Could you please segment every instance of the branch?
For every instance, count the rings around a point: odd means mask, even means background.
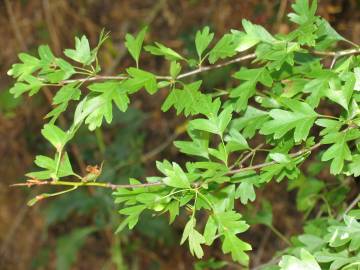
[[[312,52],[316,55],[323,56],[329,56],[338,57],[345,56],[349,55],[360,54],[360,48],[354,48],[356,49],[351,49],[339,51],[333,51],[329,52],[323,51],[314,51]]]
[[[250,54],[244,55],[219,64],[206,66],[178,75],[177,79],[181,79],[195,75],[204,72],[224,67],[232,64],[241,62],[247,60],[256,58],[255,52]],[[95,75],[97,76],[87,78],[71,79],[60,82],[60,84],[66,84],[76,82],[87,82],[105,80],[124,80],[130,77],[123,75],[117,76]],[[330,52],[322,51],[312,51],[313,54],[321,56],[328,56],[339,57],[349,55],[360,54],[360,49],[348,49],[350,50],[334,51],[328,51]],[[162,76],[158,75],[155,77],[159,80],[171,80],[174,79],[170,76]]]
[[[165,184],[161,182],[153,182],[137,184],[115,184],[111,183],[95,182],[82,182],[60,181],[42,181],[34,179],[30,179],[24,183],[20,183],[11,185],[12,187],[15,186],[26,186],[28,187],[45,185],[60,186],[71,186],[75,187],[86,186],[92,186],[105,188],[109,188],[114,190],[120,188],[141,188],[155,186],[160,186]]]
[[[252,170],[258,170],[262,168],[277,164],[279,163],[275,161],[269,161],[271,162],[267,162],[255,165],[237,169],[231,170],[227,173],[228,175],[235,174],[241,172]],[[320,147],[322,145],[320,142],[316,144],[309,148],[305,148],[294,153],[289,154],[290,157],[297,157],[309,152],[311,152],[316,149]]]
[[[358,194],[356,198],[350,203],[342,215],[339,215],[337,219],[340,220],[341,220],[343,216],[349,213],[360,201],[360,194]]]
[[[45,185],[60,186],[71,186],[75,187],[86,186],[91,186],[114,189],[113,190],[121,188],[140,188],[166,185],[161,181],[155,182],[136,184],[115,184],[107,182],[83,182],[61,181],[42,181],[35,179],[29,179],[25,183],[21,183],[10,185],[13,186],[24,186],[29,187]],[[245,171],[253,170],[257,170],[265,167],[273,165],[278,163],[275,161],[270,161],[272,162],[267,162],[255,165],[229,171],[226,175],[229,175]],[[297,157],[320,147],[322,144],[318,143],[313,146],[309,148],[305,148],[297,152],[290,154],[290,157]]]

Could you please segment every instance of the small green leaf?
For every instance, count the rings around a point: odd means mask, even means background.
[[[92,54],[91,54],[89,42],[86,36],[84,35],[79,39],[77,36],[75,39],[75,49],[66,49],[64,52],[65,55],[75,61],[85,65],[89,65],[95,60]]]
[[[252,47],[260,42],[272,43],[276,41],[276,40],[266,29],[259,25],[255,25],[253,24],[249,21],[243,18],[242,22],[243,28],[244,26],[245,33],[238,31],[234,31],[232,32],[239,35],[239,40],[235,49],[239,52],[245,51],[246,50]]]
[[[154,55],[163,56],[168,60],[172,61],[181,60],[185,60],[182,56],[173,50],[157,42],[155,42],[156,47],[151,45],[145,46],[145,50],[149,52]]]
[[[306,103],[295,100],[289,99],[284,99],[284,105],[292,110],[292,112],[278,109],[274,109],[269,112],[270,116],[274,119],[265,123],[261,129],[260,133],[265,135],[274,134],[274,138],[278,139],[284,136],[289,130],[295,129],[294,136],[295,143],[306,139],[313,124],[318,114]]]
[[[210,33],[210,29],[207,25],[206,27],[204,27],[202,31],[198,30],[195,37],[195,41],[196,49],[199,59],[203,58],[202,57],[203,52],[204,52],[211,42],[214,36],[214,33]]]
[[[71,100],[79,100],[79,99],[81,95],[81,91],[76,87],[77,85],[77,83],[71,83],[63,86],[58,90],[53,98],[53,104],[57,104],[66,103],[70,101]]]
[[[190,188],[190,183],[188,178],[186,174],[177,163],[173,162],[172,165],[168,162],[166,161],[162,163],[158,161],[156,164],[158,169],[166,176],[163,180],[166,185],[178,188]]]
[[[216,235],[216,233],[218,229],[217,225],[213,216],[209,216],[204,230],[204,234],[205,244],[207,245],[211,245],[215,239]]]
[[[351,160],[352,158],[351,152],[348,146],[347,142],[349,138],[348,137],[347,132],[338,132],[334,133],[331,133],[323,137],[322,143],[329,144],[333,143],[323,154],[321,158],[322,161],[327,161],[332,160],[330,168],[330,172],[335,175],[341,172],[344,165],[344,160]]]
[[[294,13],[287,14],[290,19],[290,20],[297,24],[302,25],[308,22],[313,20],[315,18],[315,14],[317,9],[317,2],[316,0],[312,0],[311,6],[310,3],[309,5],[310,0],[296,0],[291,6],[294,11]]]
[[[63,148],[67,140],[67,134],[62,130],[58,127],[52,124],[46,124],[41,131],[42,135],[56,148],[58,152]]]
[[[211,96],[202,93],[199,89],[201,85],[202,81],[196,81],[191,83],[183,85],[184,89],[172,89],[161,107],[162,111],[168,111],[172,106],[176,109],[177,115],[183,112],[185,116],[191,115],[202,114],[206,115],[210,112],[210,108],[214,105],[213,104]]]
[[[232,259],[242,264],[243,265],[247,266],[249,262],[249,256],[243,251],[247,251],[252,249],[250,245],[247,243],[238,238],[233,234],[229,232],[225,232],[224,234],[224,238],[222,246],[222,251],[225,253],[231,253]]]
[[[209,158],[208,154],[209,138],[208,133],[195,130],[188,129],[189,136],[192,138],[192,141],[175,141],[174,144],[177,148],[179,148],[180,152],[190,155],[193,155],[203,157],[207,159]]]
[[[209,119],[195,119],[190,122],[190,126],[194,129],[206,131],[212,133],[217,134],[222,137],[224,132],[231,120],[232,116],[232,112],[233,110],[231,106],[227,106],[218,116],[216,116],[212,114],[209,115]]]
[[[281,270],[293,270],[297,269],[316,270],[321,270],[321,269],[315,258],[306,250],[305,249],[301,249],[300,253],[301,252],[300,256],[301,260],[293,256],[286,255],[282,257],[281,261],[280,261],[279,265],[281,268]]]
[[[237,35],[231,34],[225,34],[217,43],[211,50],[209,53],[209,63],[214,64],[218,59],[222,59],[233,56],[236,54],[237,40],[238,39]]]
[[[180,63],[176,62],[177,61],[172,61],[170,67],[170,74],[173,79],[177,79],[176,78],[180,72],[181,71],[181,67]]]
[[[355,67],[357,68],[354,68],[354,72],[356,81],[355,80],[354,90],[356,91],[360,91],[360,69],[359,67]]]
[[[41,45],[40,47],[39,45],[38,52],[39,56],[42,62],[42,64],[51,64],[55,59],[55,57],[52,52],[49,46],[47,45]]]
[[[22,80],[27,76],[31,74],[37,70],[41,68],[42,64],[40,60],[37,58],[28,54],[24,53],[20,53],[18,56],[22,63],[13,64],[11,68],[7,73],[8,75],[18,79],[18,81]]]
[[[256,197],[256,195],[253,184],[249,183],[244,181],[245,182],[240,183],[239,187],[237,188],[235,196],[237,197],[235,198],[240,198],[241,203],[245,205],[250,201],[252,202],[255,201]]]
[[[149,94],[154,94],[158,89],[155,75],[149,72],[138,69],[132,67],[127,69],[128,74],[133,78],[126,81],[131,82],[133,89],[136,91],[142,87],[144,87]]]
[[[204,254],[200,244],[205,244],[205,240],[203,236],[195,229],[196,224],[196,220],[193,216],[185,226],[181,242],[182,245],[188,238],[189,247],[191,254],[195,255],[198,258],[202,258]]]
[[[144,27],[138,34],[135,38],[130,34],[126,34],[125,39],[126,39],[125,44],[131,55],[135,61],[137,66],[138,66],[139,58],[141,50],[145,35],[147,31],[147,27]]]

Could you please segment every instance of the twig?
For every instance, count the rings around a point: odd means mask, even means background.
[[[150,159],[154,157],[160,153],[165,149],[167,148],[167,146],[171,144],[182,132],[175,132],[170,136],[169,135],[168,139],[155,148],[141,156],[141,162],[144,163]]]
[[[74,186],[78,187],[83,186],[92,186],[106,188],[114,189],[123,188],[140,188],[153,186],[157,186],[166,185],[162,182],[156,182],[137,184],[116,184],[105,182],[82,182],[60,181],[42,181],[34,179],[31,179],[24,183],[20,183],[11,185],[12,186],[26,186],[28,187],[44,185],[63,186]],[[277,163],[275,160],[271,162],[267,162],[234,170],[230,170],[227,174],[233,174],[244,171],[253,170],[257,170],[269,166],[273,165]],[[303,149],[297,152],[293,153],[288,156],[292,157],[296,157],[312,151],[322,145],[318,143],[311,147]]]
[[[219,64],[201,67],[197,69],[181,74],[176,79],[181,79],[195,75],[204,72],[220,68],[227,66],[231,64],[238,63],[246,60],[253,59],[257,56],[253,53],[247,55],[241,56]],[[113,76],[101,75],[96,76],[87,78],[82,78],[66,80],[59,83],[62,84],[66,84],[76,82],[87,82],[105,80],[124,80],[129,77],[124,75]],[[335,56],[339,57],[343,56],[356,54],[360,53],[360,49],[351,49],[349,50],[345,50],[336,52],[334,51],[329,52],[321,51],[312,51],[313,54],[323,56]],[[171,76],[164,76],[158,75],[155,77],[159,80],[172,80]]]
[[[331,64],[330,65],[330,69],[334,69],[333,68],[339,56],[338,55],[337,53],[333,58]]]
[[[200,73],[207,71],[224,67],[234,63],[238,63],[247,60],[252,59],[256,57],[255,53],[254,53],[243,56],[241,56],[223,63],[218,64],[214,65],[201,67],[192,71],[184,73],[178,76],[177,78],[180,79],[194,75]]]
[[[329,52],[323,51],[314,51],[312,52],[316,55],[323,56],[331,56],[335,57],[335,56],[339,57],[344,56],[356,54],[358,54],[360,53],[360,49],[358,48],[354,49],[351,49],[339,51],[333,51]]]
[[[272,162],[267,162],[255,165],[237,169],[232,170],[227,173],[229,176],[229,174],[233,174],[245,171],[254,170],[258,170],[262,168],[270,166],[279,163],[275,161],[270,161]],[[302,155],[308,152],[311,152],[316,149],[320,147],[322,145],[320,142],[316,144],[309,148],[305,148],[297,152],[289,154],[290,157],[297,157]]]
[[[339,215],[337,219],[340,220],[342,219],[343,215],[349,214],[347,213],[350,212],[360,201],[360,194],[358,194],[356,198],[351,202],[342,215]]]
[[[254,257],[254,265],[257,266],[260,264],[261,260],[262,257],[265,250],[266,245],[271,235],[271,231],[268,227],[263,235],[262,239],[258,248],[255,256]]]
[[[165,184],[161,182],[153,182],[138,184],[117,184],[98,182],[82,182],[60,181],[43,181],[32,179],[31,179],[24,183],[20,183],[11,185],[12,187],[21,186],[26,186],[28,187],[45,185],[60,186],[71,186],[75,187],[86,186],[93,186],[98,187],[109,188],[114,190],[120,188],[141,188],[155,186],[160,186]]]
[[[255,155],[256,151],[260,148],[264,146],[264,143],[262,143],[260,144],[253,149],[241,160],[240,161],[238,166],[241,167],[243,166],[241,165],[245,163],[243,162],[245,162],[251,157],[254,155]]]

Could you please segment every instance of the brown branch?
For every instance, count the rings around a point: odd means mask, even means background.
[[[353,208],[357,206],[357,205],[360,201],[360,194],[358,194],[355,198],[348,206],[344,212],[344,213],[340,215],[339,214],[337,219],[340,220],[344,217],[343,216],[348,214]]]
[[[231,64],[238,63],[247,60],[256,58],[256,53],[252,53],[247,55],[241,56],[219,64],[201,67],[197,69],[181,74],[176,79],[181,79],[195,75],[204,72],[220,68],[227,66]],[[112,76],[102,75],[97,75],[93,77],[65,80],[59,83],[62,84],[66,84],[76,82],[86,82],[106,80],[124,80],[130,78],[125,75]],[[360,54],[360,49],[348,49],[350,50],[336,51],[338,52],[332,51],[327,52],[325,51],[312,51],[313,54],[321,56],[333,56],[339,57],[349,55]],[[158,75],[155,77],[159,80],[172,80],[172,76],[164,76]]]
[[[26,181],[28,182],[23,183],[19,183],[11,185],[11,187],[24,186],[30,187],[37,186],[45,185],[60,186],[74,186],[72,187],[89,186],[100,187],[113,189],[114,190],[120,188],[141,188],[155,186],[160,186],[165,184],[162,182],[153,182],[137,184],[118,184],[99,182],[82,182],[60,181],[42,181],[34,179],[30,179]]]
[[[86,186],[92,186],[96,187],[109,188],[114,190],[120,188],[141,188],[155,186],[159,186],[166,185],[161,181],[155,182],[136,184],[116,184],[105,182],[82,182],[60,181],[42,181],[34,179],[29,179],[26,183],[21,183],[10,185],[13,186],[25,186],[30,187],[43,185],[62,186],[71,186],[75,187]],[[278,163],[275,161],[270,161],[272,162],[267,162],[255,165],[228,171],[227,175],[229,175],[245,171],[253,170],[257,170],[265,167],[273,165]],[[304,154],[312,151],[316,149],[321,146],[321,143],[318,143],[313,146],[309,148],[305,148],[297,152],[293,153],[288,156],[292,157],[297,157]]]
[[[252,166],[250,166],[242,168],[232,170],[227,173],[228,175],[235,174],[241,172],[252,170],[258,170],[262,168],[277,164],[279,162],[273,161],[269,161],[271,162],[266,162]],[[294,153],[289,154],[290,157],[297,157],[309,152],[311,152],[316,149],[320,147],[322,145],[320,142],[316,144],[309,148],[305,148]]]

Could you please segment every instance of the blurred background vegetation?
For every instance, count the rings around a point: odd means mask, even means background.
[[[105,43],[99,57],[105,74],[118,74],[132,63],[123,43],[126,32],[135,33],[144,25],[149,25],[150,33],[146,38],[145,42],[158,41],[185,54],[194,53],[193,39],[195,31],[208,24],[218,37],[233,28],[239,28],[243,17],[264,26],[273,33],[289,31],[286,15],[292,1],[280,0],[122,0],[0,0],[0,203],[0,270],[47,269],[105,269],[204,269],[241,268],[228,262],[216,246],[206,249],[206,255],[217,259],[197,263],[179,244],[179,237],[185,221],[180,218],[173,227],[168,226],[164,217],[145,216],[134,231],[115,235],[114,231],[120,221],[110,191],[90,188],[84,189],[43,202],[32,208],[26,206],[27,200],[37,194],[38,189],[9,188],[10,184],[23,180],[23,174],[32,169],[35,154],[45,154],[51,150],[39,133],[45,115],[51,108],[52,89],[44,89],[43,94],[32,98],[14,99],[7,91],[12,82],[6,73],[12,63],[17,62],[17,54],[22,51],[36,52],[37,46],[48,43],[58,56],[66,48],[72,47],[75,35],[86,34],[94,46],[102,28],[111,31],[111,39]],[[159,91],[155,96],[139,93],[132,100],[131,109],[124,113],[118,112],[112,124],[90,134],[85,128],[74,140],[70,150],[73,163],[85,176],[86,166],[99,164],[105,159],[102,180],[117,183],[127,182],[129,177],[138,177],[155,174],[154,161],[164,158],[181,162],[183,158],[172,146],[172,139],[183,136],[181,127],[183,120],[172,113],[162,113],[160,109],[165,92]],[[320,0],[319,11],[342,35],[356,43],[360,44],[360,0]],[[286,182],[258,191],[258,197],[266,197],[271,203],[275,227],[287,235],[299,232],[299,227],[293,193],[286,192]],[[284,247],[283,243],[261,224],[252,228],[245,236],[254,246],[253,266],[268,261],[275,251]],[[229,70],[224,69],[215,71],[203,79],[207,88],[224,88]],[[145,69],[165,74],[167,69],[159,60],[146,55],[143,61]],[[60,125],[66,127],[71,115],[60,118]],[[253,209],[269,208],[269,205],[262,206],[256,201]],[[263,222],[272,217],[269,211],[262,216]]]

